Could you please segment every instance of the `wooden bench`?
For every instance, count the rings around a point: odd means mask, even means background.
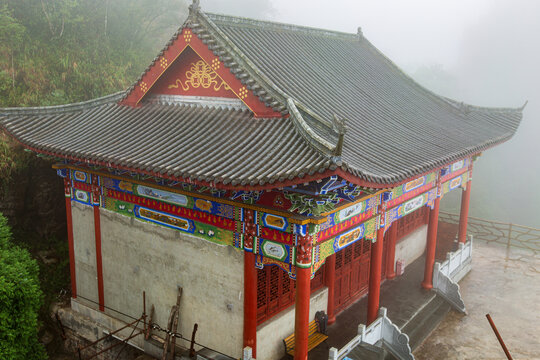
[[[308,338],[308,352],[326,340],[328,336],[320,332],[319,331],[319,326],[317,321],[313,319],[313,321],[309,323]],[[295,344],[296,346],[295,337],[294,333],[289,336],[283,340],[285,347],[286,353],[294,357],[295,351]]]

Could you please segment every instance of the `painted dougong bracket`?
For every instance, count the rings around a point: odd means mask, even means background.
[[[360,325],[358,329],[358,335],[354,338],[346,345],[341,349],[331,348],[329,354],[329,360],[336,360],[347,359],[347,355],[355,348],[359,346],[372,351],[379,349],[382,353],[383,348],[400,360],[415,360],[409,342],[409,337],[398,328],[387,316],[387,309],[382,306],[379,310],[379,316],[370,326]]]
[[[467,314],[464,302],[460,293],[460,288],[457,282],[470,270],[472,258],[472,235],[466,244],[460,244],[457,251],[447,254],[447,259],[441,264],[437,262],[434,265],[433,280],[433,290],[444,299],[455,309],[463,314]]]

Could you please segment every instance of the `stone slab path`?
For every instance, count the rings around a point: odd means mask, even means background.
[[[540,255],[512,248],[508,254],[506,247],[478,241],[473,244],[473,269],[460,283],[461,290],[469,315],[464,316],[454,311],[450,312],[446,318],[430,336],[414,353],[417,360],[449,359],[453,360],[470,359],[507,359],[494,334],[485,316],[488,312],[494,321],[513,359],[540,359]]]

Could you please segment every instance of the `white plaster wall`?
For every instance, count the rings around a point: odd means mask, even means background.
[[[72,214],[74,243],[75,265],[77,292],[81,302],[91,304],[82,298],[90,299],[91,301],[98,302],[95,241],[93,208],[72,201]]]
[[[283,343],[283,339],[290,335],[294,332],[295,314],[295,304],[281,313],[273,317],[264,323],[258,326],[257,331],[257,359],[266,360],[279,360],[285,355],[285,351]],[[327,311],[328,291],[327,287],[323,287],[311,295],[309,317],[310,321],[313,320],[317,311]]]
[[[406,267],[423,254],[425,250],[427,242],[427,225],[423,225],[401,240],[396,244],[395,258],[396,263],[399,259],[405,260],[405,267]]]
[[[243,253],[231,247],[222,246],[167,228],[117,214],[100,208],[101,215],[102,249],[105,305],[136,317],[142,315],[142,291],[146,291],[147,313],[153,303],[156,311],[154,321],[165,329],[171,308],[176,303],[178,286],[182,286],[183,292],[181,300],[178,330],[185,338],[190,338],[194,324],[198,322],[197,342],[236,358],[241,357],[243,338]],[[108,311],[113,317],[115,312]]]

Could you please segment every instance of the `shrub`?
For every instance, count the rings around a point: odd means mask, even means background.
[[[38,266],[27,251],[14,245],[11,240],[11,231],[4,216],[0,213],[0,359],[11,360],[39,360],[47,358],[44,348],[38,341],[37,332],[37,318],[42,299],[38,276]]]

